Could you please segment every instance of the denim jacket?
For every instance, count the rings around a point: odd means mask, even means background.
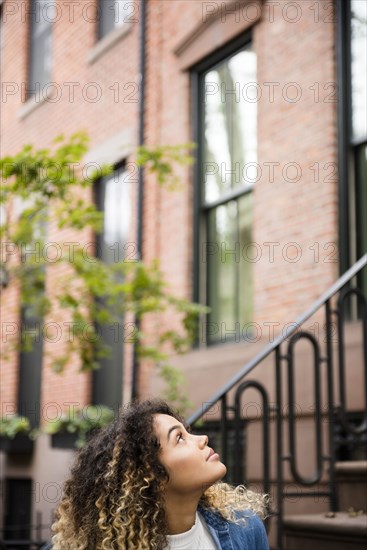
[[[269,546],[265,529],[262,521],[254,512],[247,510],[243,512],[237,512],[237,517],[243,517],[247,520],[245,525],[232,523],[226,520],[218,513],[212,511],[206,510],[199,506],[198,510],[205,520],[209,530],[217,546],[218,550],[269,550]],[[52,544],[50,543],[40,549],[42,550],[52,550]]]
[[[253,512],[249,510],[235,513],[238,518],[245,518],[246,524],[238,524],[225,520],[220,514],[212,511],[206,510],[199,506],[198,510],[205,520],[209,530],[219,550],[269,550],[269,546],[266,531],[262,520]]]

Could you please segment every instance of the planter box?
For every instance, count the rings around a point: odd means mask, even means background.
[[[34,446],[34,441],[30,439],[28,435],[23,433],[17,433],[14,438],[11,438],[3,436],[0,437],[0,450],[8,454],[28,454],[32,453]]]
[[[78,449],[75,445],[79,435],[78,433],[71,433],[66,431],[62,431],[51,435],[51,445],[53,448],[70,449]],[[86,433],[86,442],[99,430],[96,427]]]
[[[52,448],[71,449],[76,449],[75,444],[78,437],[78,433],[63,432],[58,433],[51,435],[51,444]]]

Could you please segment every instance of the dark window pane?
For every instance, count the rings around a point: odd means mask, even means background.
[[[203,104],[204,113],[202,130],[204,139],[203,156],[203,167],[205,198],[206,202],[216,200],[224,193],[236,187],[254,182],[256,178],[257,146],[256,136],[257,118],[256,55],[248,48],[229,58],[206,73],[204,77]]]
[[[353,138],[357,139],[367,136],[367,2],[359,0],[351,0],[351,51],[352,95],[352,120]]]
[[[30,349],[21,350],[19,356],[18,393],[18,414],[28,418],[32,428],[38,427],[40,419],[40,401],[41,375],[43,356],[43,337],[42,333],[43,325],[43,319],[40,317],[34,317],[23,307],[21,313],[22,343],[25,347],[29,341]]]
[[[32,4],[31,25],[31,37],[29,71],[29,77],[28,96],[34,95],[46,85],[50,82],[51,78],[52,60],[52,22],[54,19],[54,2],[47,0],[33,0]]]
[[[96,185],[96,198],[98,208],[104,212],[104,225],[102,233],[97,237],[97,256],[103,261],[110,264],[124,260],[125,252],[124,246],[127,242],[129,234],[130,216],[131,209],[129,180],[125,167],[118,168],[109,176],[102,178]],[[123,315],[115,312],[115,322],[106,324],[96,324],[96,328],[102,342],[110,351],[109,355],[98,359],[101,368],[93,372],[92,393],[92,399],[94,404],[104,404],[117,411],[122,402],[123,368],[123,354],[124,330]]]
[[[10,541],[25,539],[30,539],[30,529],[32,505],[32,481],[29,479],[5,479],[5,508],[4,527],[5,529],[4,538]],[[17,548],[13,546],[11,548]]]
[[[42,251],[47,235],[46,212],[40,210],[38,214],[38,218],[35,222],[33,236],[28,245],[23,247],[22,254],[22,260],[27,270],[27,275],[23,290],[26,300],[21,300],[20,320],[21,324],[21,347],[19,355],[18,392],[18,413],[28,418],[33,428],[39,426],[40,416],[40,404],[41,376],[43,356],[43,312],[42,308],[45,292],[44,282],[46,266],[35,257],[32,253],[37,245]],[[29,207],[34,208],[34,202],[31,198],[18,204],[20,216]],[[31,289],[31,294],[27,291]]]
[[[100,26],[99,37],[101,38],[107,34],[115,28],[115,0],[101,0],[100,5]]]

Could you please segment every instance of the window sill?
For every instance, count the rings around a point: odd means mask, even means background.
[[[102,56],[106,52],[131,31],[132,27],[132,23],[124,23],[123,26],[112,31],[99,41],[89,52],[87,58],[87,63],[92,64]]]
[[[54,88],[47,85],[46,91],[33,96],[26,101],[20,108],[18,112],[18,118],[21,120],[25,119],[29,115],[40,106],[47,102],[54,97]]]

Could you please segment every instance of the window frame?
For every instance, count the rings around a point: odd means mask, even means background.
[[[122,396],[124,384],[124,317],[122,316],[119,323],[118,336],[119,334],[118,342],[121,346],[119,351],[119,355],[122,363],[118,364],[111,375],[112,365],[109,361],[113,362],[114,347],[111,351],[111,357],[102,358],[100,368],[93,371],[91,381],[91,387],[92,403],[96,405],[105,405],[110,407],[117,412],[122,404]],[[98,178],[94,185],[93,193],[95,204],[98,210],[104,212],[101,208],[101,198],[102,194],[100,188],[101,182],[104,186],[106,181],[120,171],[125,172],[127,163],[124,159],[114,164],[113,171],[109,175]],[[95,234],[96,258],[103,259],[100,253],[101,247],[101,240],[102,234]],[[98,334],[99,328],[108,330],[108,325],[100,327],[96,322],[95,326]],[[113,401],[103,398],[106,394],[111,395]],[[105,368],[110,369],[109,376],[105,375]],[[103,332],[101,332],[101,337],[103,341]],[[120,335],[122,335],[122,339],[120,343]]]
[[[193,184],[193,239],[192,243],[193,253],[193,289],[192,296],[194,302],[208,304],[209,289],[208,262],[206,262],[206,269],[200,269],[200,260],[203,236],[207,235],[208,229],[209,210],[228,203],[229,201],[237,199],[253,191],[254,184],[245,185],[234,189],[214,201],[208,203],[203,201],[203,170],[202,165],[203,153],[201,130],[202,122],[203,87],[201,85],[201,80],[204,73],[243,50],[247,46],[253,44],[252,29],[250,28],[229,42],[224,46],[193,66],[190,73],[192,139],[198,146],[194,151]],[[222,342],[209,342],[208,333],[208,314],[205,314],[199,326],[199,330],[192,348],[208,347],[225,344]],[[235,338],[226,337],[226,343],[236,342]],[[203,335],[203,321],[206,327]],[[202,342],[204,335],[206,343]]]
[[[19,316],[20,326],[20,348],[18,354],[18,375],[17,398],[17,409],[19,414],[28,418],[31,428],[38,428],[41,420],[41,384],[44,355],[44,335],[43,331],[44,323],[44,317],[35,312],[31,305],[25,305],[20,302]],[[37,225],[37,229],[41,235],[42,242],[47,242],[48,225],[43,218]],[[37,271],[41,269],[45,278],[42,290],[39,290],[39,295],[44,296],[46,291],[47,265],[36,266]],[[36,335],[32,340],[31,349],[24,349],[24,344],[26,339],[25,335],[28,331]],[[25,264],[27,263],[27,254],[30,253],[26,248],[22,253],[21,261]],[[38,240],[36,234],[34,243]]]
[[[103,36],[100,35],[101,21],[101,13],[99,4],[100,0],[96,0],[96,17],[94,33],[94,43],[89,52],[86,59],[88,64],[92,64],[96,62],[120,41],[124,37],[128,35],[133,30],[133,23],[139,22],[135,18],[125,21],[120,27],[116,27]]]
[[[28,477],[13,477],[7,476],[2,481],[4,488],[4,504],[3,521],[2,536],[7,542],[14,541],[21,539],[25,539],[31,541],[31,532],[34,527],[32,524],[33,500],[33,496],[34,486],[32,478]],[[15,501],[19,503],[20,500],[23,505],[23,509],[25,513],[21,514],[18,507],[10,504]],[[14,524],[13,521],[18,518],[23,515],[23,524]],[[24,515],[26,516],[24,521]]]

